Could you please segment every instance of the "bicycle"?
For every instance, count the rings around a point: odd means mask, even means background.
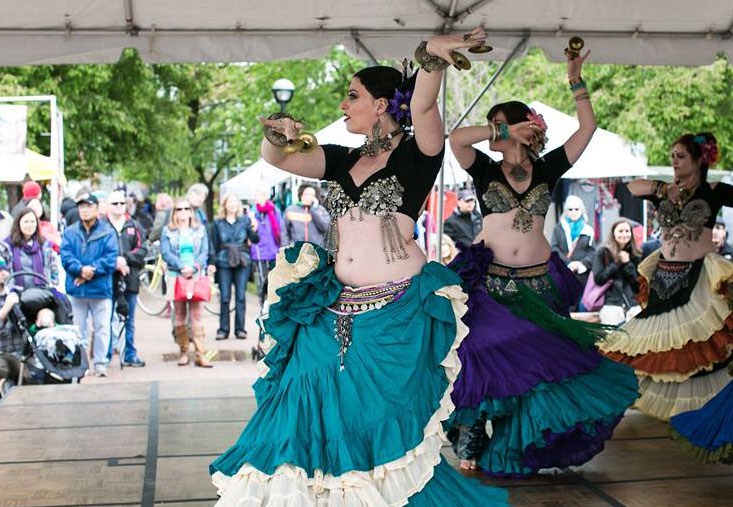
[[[148,251],[152,254],[146,258],[146,263],[139,273],[140,289],[138,297],[138,304],[145,313],[152,316],[158,316],[171,307],[167,294],[168,289],[165,278],[166,267],[159,249],[159,242],[152,243]],[[212,284],[212,292],[211,299],[203,305],[206,311],[215,315],[220,315],[220,292],[217,284]],[[230,304],[230,313],[236,310],[233,299]]]
[[[140,286],[138,297],[138,306],[147,314],[153,316],[159,316],[171,306],[166,296],[168,288],[165,279],[165,264],[159,250],[159,241],[149,245],[148,251],[151,255],[146,258],[146,263],[141,270],[139,274]]]

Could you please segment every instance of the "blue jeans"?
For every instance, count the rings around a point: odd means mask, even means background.
[[[92,360],[94,365],[103,364],[108,364],[107,353],[109,348],[110,338],[110,323],[112,311],[112,299],[95,299],[74,297],[70,296],[69,298],[71,302],[74,324],[78,326],[80,330],[83,344],[88,351],[89,345],[89,337],[88,320],[91,316],[94,332],[94,343],[92,353]]]
[[[125,338],[124,361],[131,361],[137,357],[137,350],[134,344],[135,324],[135,313],[138,295],[137,293],[133,293],[125,292],[124,296],[128,306],[128,316],[125,322]],[[123,323],[115,311],[112,315],[112,337],[108,353],[108,358],[112,358],[113,349],[116,344],[116,338],[122,329]]]
[[[235,333],[241,331],[245,331],[246,291],[246,284],[250,274],[250,267],[240,267],[234,268],[227,268],[217,267],[217,271],[220,291],[220,299],[221,303],[220,312],[220,321],[218,333],[222,333],[228,336],[230,329],[230,321],[229,314],[231,295],[231,286],[234,282],[235,290],[235,317],[234,321]]]

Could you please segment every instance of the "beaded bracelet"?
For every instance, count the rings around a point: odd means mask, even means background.
[[[499,139],[502,140],[508,140],[510,139],[510,135],[508,127],[506,123],[500,122],[498,125],[499,134]]]
[[[574,92],[581,89],[586,88],[586,83],[580,77],[580,80],[576,83],[571,83],[570,85],[570,89],[573,93]]]

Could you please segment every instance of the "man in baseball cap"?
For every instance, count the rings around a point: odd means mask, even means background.
[[[456,243],[460,242],[466,245],[472,244],[475,238],[481,230],[482,226],[482,218],[480,213],[476,209],[476,198],[474,192],[470,189],[460,189],[457,194],[457,206],[453,213],[447,218],[444,227],[444,232]]]
[[[66,273],[66,292],[71,301],[75,325],[79,326],[84,346],[89,347],[89,333],[87,322],[91,314],[94,330],[94,342],[92,357],[95,376],[106,376],[108,360],[107,355],[110,338],[110,325],[112,313],[112,276],[117,266],[118,248],[116,232],[106,221],[99,220],[98,199],[94,194],[80,193],[76,200],[80,220],[67,228],[64,232],[61,244],[61,260]]]

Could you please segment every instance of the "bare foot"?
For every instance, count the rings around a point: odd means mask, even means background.
[[[466,470],[475,470],[477,469],[476,460],[474,459],[463,459],[460,461],[460,465],[461,469]]]

